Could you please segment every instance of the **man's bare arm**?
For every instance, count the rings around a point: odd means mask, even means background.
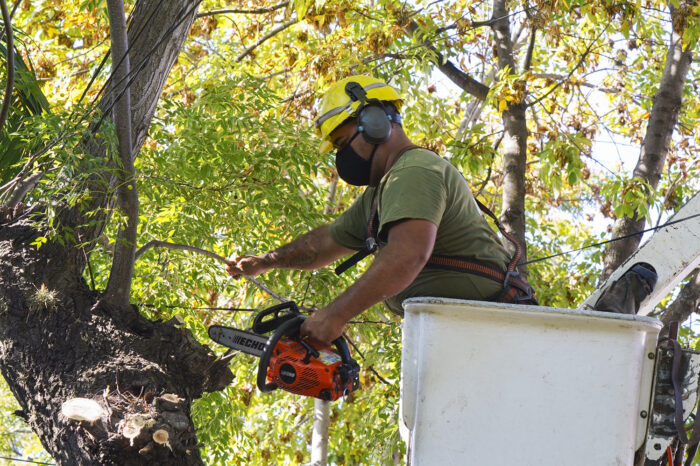
[[[239,257],[228,263],[226,269],[229,274],[235,277],[243,275],[254,276],[275,268],[313,270],[326,266],[339,258],[354,252],[354,251],[338,244],[330,235],[328,225],[324,225],[305,234],[289,243],[262,255],[247,255]]]

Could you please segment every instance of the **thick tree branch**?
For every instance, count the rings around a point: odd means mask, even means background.
[[[119,162],[117,172],[118,187],[117,192],[117,203],[126,217],[126,224],[120,227],[114,253],[111,271],[105,294],[106,299],[115,304],[127,305],[129,300],[137,235],[138,211],[138,197],[135,179],[134,160],[132,149],[131,105],[129,83],[126,79],[130,72],[130,62],[127,54],[128,44],[123,0],[107,0],[108,7],[111,42],[111,54],[117,67],[113,72],[114,82],[124,82],[125,90],[115,86],[111,89],[115,96],[122,95],[115,101],[113,115],[118,142]]]
[[[289,1],[288,1],[269,7],[265,7],[254,9],[228,9],[212,10],[199,13],[195,16],[198,18],[209,16],[224,14],[262,14],[272,12],[285,7],[289,5]]]
[[[2,11],[2,15],[5,33],[7,34],[7,57],[6,61],[7,65],[7,78],[4,97],[0,109],[0,130],[2,130],[8,114],[12,98],[12,95],[14,87],[14,77],[15,73],[13,32],[12,30],[10,14],[7,5],[6,0],[0,0],[0,8]]]
[[[696,269],[690,276],[688,282],[682,288],[678,296],[667,308],[661,317],[661,320],[664,324],[664,332],[670,323],[674,321],[681,323],[685,321],[692,313],[700,311],[700,270]]]
[[[10,24],[13,18],[15,13],[19,6],[21,2],[17,1],[15,3],[9,16],[10,20]],[[0,30],[0,41],[2,41],[4,37],[6,31],[4,28]]]
[[[465,91],[481,100],[485,100],[489,90],[489,88],[458,68],[452,63],[444,58],[442,54],[426,41],[425,45],[436,57],[435,63],[437,67],[441,72],[458,86]],[[420,32],[420,27],[415,21],[411,21],[404,29],[411,35],[416,35]]]
[[[7,205],[8,207],[13,208],[17,206],[32,189],[34,189],[46,172],[39,171],[26,179],[19,181],[13,190],[8,200]]]
[[[292,19],[287,22],[280,25],[273,29],[262,37],[256,42],[245,50],[238,56],[236,57],[235,62],[240,62],[244,58],[254,51],[255,49],[266,41],[293,25],[300,21],[297,19]]]
[[[638,162],[632,176],[644,180],[655,190],[661,177],[669,149],[671,138],[676,126],[681,108],[683,90],[691,63],[693,43],[684,50],[682,44],[682,32],[672,31],[663,74],[652,107]],[[626,240],[612,243],[606,252],[601,280],[607,278],[638,247],[641,237],[633,236]],[[616,238],[642,231],[645,226],[645,219],[636,215],[634,218],[626,217],[619,218],[614,222],[612,238]]]

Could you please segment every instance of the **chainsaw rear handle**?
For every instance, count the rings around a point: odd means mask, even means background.
[[[261,356],[260,357],[257,378],[257,384],[260,391],[265,393],[270,392],[278,388],[277,384],[267,382],[267,372],[273,351],[280,339],[284,336],[288,336],[295,339],[300,337],[299,332],[301,325],[305,320],[304,316],[298,315],[283,322],[269,338]],[[333,341],[333,342],[339,353],[343,364],[357,364],[351,357],[347,343],[342,336]]]
[[[262,335],[275,330],[283,323],[295,317],[299,316],[299,309],[297,305],[294,301],[288,301],[265,309],[261,311],[255,316],[252,328],[253,332]],[[265,320],[264,319],[271,315],[273,316]],[[285,314],[281,312],[286,311]]]

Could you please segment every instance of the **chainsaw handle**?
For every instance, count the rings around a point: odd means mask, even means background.
[[[304,316],[296,316],[293,318],[282,322],[272,335],[269,337],[260,359],[258,368],[257,383],[259,390],[264,393],[274,391],[278,386],[274,383],[267,383],[267,372],[272,352],[282,336],[289,334],[298,333],[301,325],[304,320]]]
[[[297,304],[293,301],[288,301],[265,309],[261,311],[255,316],[252,327],[253,332],[262,335],[275,330],[283,323],[299,315],[299,310]],[[272,314],[274,315],[266,320],[263,319],[269,316]],[[286,310],[288,312],[281,313]]]
[[[267,382],[267,372],[272,353],[276,345],[283,336],[287,335],[293,338],[299,337],[299,332],[301,325],[304,321],[305,317],[301,315],[291,316],[281,323],[274,333],[269,337],[260,359],[258,369],[257,380],[257,384],[260,391],[265,393],[270,392],[278,388],[277,384]],[[348,345],[342,336],[333,341],[333,342],[339,353],[343,364],[357,365],[356,361],[351,357]]]

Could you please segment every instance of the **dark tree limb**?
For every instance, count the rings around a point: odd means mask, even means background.
[[[0,110],[0,130],[2,130],[7,117],[12,99],[12,95],[14,88],[15,65],[14,60],[14,40],[9,9],[8,11],[6,0],[0,0],[0,8],[2,11],[2,15],[4,26],[4,30],[7,35],[7,78],[4,96]]]
[[[680,292],[677,297],[667,308],[661,316],[661,321],[665,324],[661,334],[667,333],[667,328],[670,323],[674,321],[681,323],[690,317],[692,313],[700,311],[700,270],[696,269],[689,277],[689,281],[682,287]]]
[[[644,180],[654,190],[659,182],[670,146],[670,141],[678,120],[681,108],[683,91],[691,61],[693,48],[698,44],[692,43],[684,50],[682,44],[682,31],[673,30],[671,34],[664,71],[652,107],[644,139],[641,146],[640,155],[632,176]],[[634,236],[624,240],[611,243],[605,254],[601,281],[606,278],[636,250],[641,240],[641,236]],[[625,217],[616,219],[613,228],[612,238],[618,238],[642,231],[645,226],[645,218],[635,214],[633,218]]]
[[[14,5],[11,12],[10,13],[10,23],[12,19],[21,2],[17,1]],[[4,37],[6,30],[3,28],[0,32],[0,41],[2,41]]]
[[[525,73],[530,70],[533,56],[534,52],[534,48],[536,41],[536,34],[537,30],[536,28],[532,28],[525,59],[523,65],[522,69]]]
[[[425,45],[436,57],[435,63],[437,67],[441,72],[458,86],[465,91],[481,100],[485,100],[489,90],[489,87],[483,84],[461,70],[451,62],[445,59],[441,53],[426,41]],[[411,21],[403,28],[411,35],[416,35],[421,31],[419,26],[415,21]]]
[[[526,116],[526,105],[522,102],[509,105],[502,113],[502,118],[504,127],[503,144],[504,166],[503,189],[501,220],[507,232],[519,242],[522,248],[522,255],[521,262],[527,262],[527,246],[525,238],[525,177],[527,161],[527,138],[528,134]],[[509,70],[513,74],[516,69],[506,0],[493,0],[493,17],[497,18],[492,25],[496,46],[497,60],[499,70]],[[520,268],[521,273],[526,274],[526,269]]]
[[[137,238],[137,230],[139,203],[135,179],[134,160],[132,149],[131,104],[129,84],[127,78],[130,72],[130,61],[127,53],[128,43],[123,0],[107,0],[110,27],[111,47],[111,54],[116,67],[113,71],[113,81],[124,82],[124,90],[115,85],[112,90],[115,96],[113,115],[118,142],[119,162],[117,170],[117,203],[126,219],[126,225],[120,226],[115,248],[110,275],[104,297],[114,304],[123,305],[128,304],[133,272],[134,254]]]

